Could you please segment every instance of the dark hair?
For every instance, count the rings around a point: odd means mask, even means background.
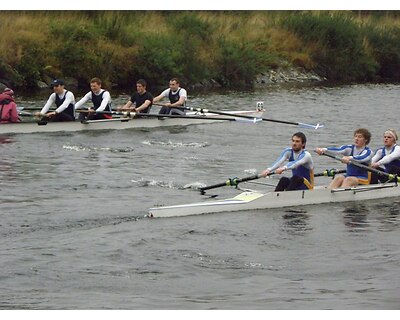
[[[360,134],[365,138],[366,142],[366,144],[370,144],[369,143],[371,139],[371,134],[368,129],[362,128],[360,128],[355,130],[353,136],[357,135],[355,134]]]
[[[178,78],[172,78],[171,77],[170,82],[174,81],[178,84],[180,84],[180,82]]]
[[[307,141],[305,134],[301,132],[297,132],[293,134],[292,137],[293,138],[295,136],[301,139],[302,143],[302,144],[306,145],[306,141]]]
[[[143,86],[144,87],[148,86],[147,85],[147,83],[144,79],[140,79],[136,81],[136,84],[139,84]]]
[[[102,82],[100,78],[96,77],[95,77],[91,79],[90,82],[91,83],[97,83],[98,85],[102,85]]]

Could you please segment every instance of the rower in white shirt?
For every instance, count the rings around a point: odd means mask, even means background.
[[[169,88],[164,90],[162,93],[153,99],[153,104],[165,98],[169,98],[169,102],[164,104],[158,114],[166,114],[185,115],[185,109],[181,107],[185,106],[187,98],[187,93],[185,89],[180,87],[180,81],[176,78],[172,78],[169,82]]]
[[[400,175],[400,146],[397,145],[398,135],[394,129],[389,129],[384,132],[383,140],[384,146],[378,149],[372,159],[371,167],[380,170],[390,174]],[[371,184],[375,184],[379,182],[385,182],[388,180],[388,176],[379,175],[372,173],[371,180]]]
[[[91,79],[90,84],[91,91],[89,92],[77,102],[75,106],[75,110],[81,109],[81,108],[86,102],[90,101],[93,103],[93,107],[89,107],[87,113],[81,112],[79,116],[80,120],[88,119],[92,120],[103,119],[108,119],[112,118],[111,114],[112,110],[111,103],[111,98],[110,93],[102,88],[102,80],[96,77]]]
[[[60,122],[65,121],[75,121],[75,111],[74,106],[75,102],[75,98],[72,92],[69,91],[64,88],[64,81],[60,79],[55,79],[51,85],[54,92],[50,96],[48,100],[45,105],[40,112],[35,113],[35,116],[40,117],[42,121]],[[58,108],[54,111],[49,111],[54,103]]]

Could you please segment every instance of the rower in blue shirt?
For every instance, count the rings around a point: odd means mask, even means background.
[[[367,145],[369,144],[371,137],[371,133],[366,129],[360,128],[355,130],[353,136],[354,144],[344,145],[338,147],[318,148],[314,151],[321,155],[327,150],[343,155],[342,162],[347,164],[347,170],[345,175],[336,175],[328,187],[332,189],[339,188],[353,187],[362,184],[369,184],[371,179],[371,175],[369,171],[355,166],[350,163],[351,160],[355,161],[367,166],[370,165],[373,154],[371,150]]]
[[[387,129],[384,133],[383,142],[384,146],[376,150],[375,154],[372,159],[371,167],[385,172],[390,174],[394,174],[400,176],[400,146],[397,145],[398,135],[394,129]],[[372,173],[371,180],[371,184],[375,184],[379,182],[383,183],[387,181],[389,177],[379,175],[375,173]]]
[[[285,171],[290,170],[292,171],[292,178],[284,177],[280,179],[275,191],[305,190],[314,188],[314,166],[311,154],[305,149],[306,143],[306,137],[303,132],[298,132],[292,135],[292,148],[286,148],[272,166],[261,172],[261,175],[266,176],[272,172],[277,174],[281,174]],[[287,161],[286,165],[283,164]]]

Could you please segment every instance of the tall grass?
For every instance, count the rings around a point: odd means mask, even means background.
[[[332,14],[328,13],[315,14],[306,12],[301,14],[290,14],[282,20],[282,25],[302,39],[305,46],[310,45],[316,48],[311,55],[317,66],[318,72],[330,79],[346,81],[357,80],[371,80],[378,68],[378,64],[365,45],[361,29],[351,16],[336,13]]]
[[[108,82],[130,87],[138,78],[144,78],[154,85],[164,84],[173,76],[179,77],[189,84],[212,78],[227,86],[250,85],[258,73],[274,68],[290,65],[311,69],[331,80],[350,81],[365,81],[382,78],[398,81],[400,69],[400,15],[395,12],[346,12],[207,11],[187,12],[167,11],[1,11],[0,17],[0,81],[6,81],[9,85],[34,87],[38,81],[47,77],[74,77],[83,85],[95,75]]]

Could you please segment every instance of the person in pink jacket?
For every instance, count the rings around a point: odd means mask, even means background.
[[[6,88],[5,88],[3,92],[4,93],[0,93],[0,124],[5,123],[15,123],[20,121],[19,117],[18,116],[17,106],[14,99],[14,93],[12,89]]]

